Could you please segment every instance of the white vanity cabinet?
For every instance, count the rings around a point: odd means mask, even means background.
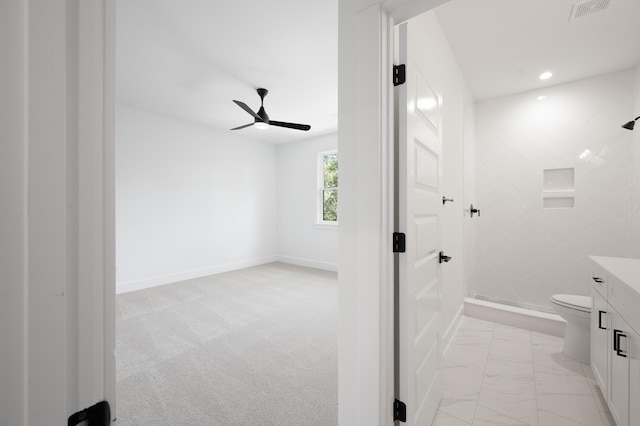
[[[608,337],[609,329],[608,325],[609,321],[609,310],[606,298],[606,288],[604,294],[598,291],[594,282],[591,293],[593,301],[591,319],[591,362],[594,375],[604,395],[606,396],[605,390],[608,388],[608,364],[609,352],[608,347],[609,335]],[[595,279],[604,280],[605,275],[601,274],[593,275]]]
[[[592,277],[592,292],[593,301],[591,327],[591,341],[592,369],[617,426],[640,426],[640,259],[629,259],[601,257],[591,256],[595,264]]]

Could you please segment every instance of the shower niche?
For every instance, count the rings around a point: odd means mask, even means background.
[[[575,191],[574,168],[563,168],[559,169],[543,169],[543,181],[542,194],[543,208],[573,208],[575,203]]]

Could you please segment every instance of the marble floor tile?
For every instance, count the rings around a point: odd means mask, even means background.
[[[538,407],[542,410],[579,423],[588,426],[604,426],[598,409],[595,404],[595,401],[592,395],[577,395],[562,393],[557,393],[553,394],[538,395]]]
[[[510,418],[515,419],[529,425],[537,425],[537,410],[535,384],[532,376],[516,376],[498,375],[496,376],[485,377],[478,401],[479,405],[494,411]]]
[[[532,362],[517,356],[510,356],[498,354],[490,354],[485,368],[485,375],[490,376],[513,376],[528,377],[533,380],[534,374],[534,370]]]
[[[560,394],[565,395],[584,395],[593,397],[591,386],[586,378],[575,376],[564,377],[546,373],[536,373],[536,391],[538,395],[556,395]]]
[[[472,424],[461,420],[455,417],[450,415],[443,412],[439,412],[434,419],[432,426],[472,426]]]
[[[575,421],[570,419],[565,418],[553,413],[544,410],[540,410],[538,415],[539,421],[539,426],[584,426],[584,424]]]
[[[468,339],[463,342],[458,342],[454,340],[449,347],[446,355],[446,359],[458,365],[463,365],[474,368],[483,369],[485,368],[489,352],[489,345],[479,345]]]
[[[523,422],[482,406],[479,406],[472,426],[530,426],[538,423],[533,423]]]
[[[443,376],[444,380],[444,392],[434,425],[462,425],[483,426],[487,425],[540,426],[615,426],[590,366],[573,360],[562,353],[563,339],[558,337],[466,317],[463,321],[445,356]]]

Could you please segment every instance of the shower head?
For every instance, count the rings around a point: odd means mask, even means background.
[[[633,130],[635,125],[635,123],[639,118],[640,120],[640,115],[633,120],[628,122],[621,126],[624,128],[629,130]]]

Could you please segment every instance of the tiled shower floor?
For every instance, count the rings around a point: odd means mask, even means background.
[[[465,317],[459,330],[445,356],[443,377],[444,393],[433,426],[531,425],[536,426],[615,426],[594,378],[590,366],[573,360],[562,354],[562,339],[557,337],[468,317]]]

